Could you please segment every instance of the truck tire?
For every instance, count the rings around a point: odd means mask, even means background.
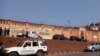
[[[92,52],[96,51],[95,50],[95,48],[92,48]]]
[[[12,52],[8,55],[11,56],[19,56],[17,52]]]
[[[36,56],[44,56],[44,55],[43,51],[37,51]]]

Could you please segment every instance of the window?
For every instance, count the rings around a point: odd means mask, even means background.
[[[33,46],[38,46],[38,43],[37,42],[33,42]]]
[[[98,43],[94,44],[97,45],[98,45]]]
[[[31,42],[26,42],[24,46],[25,47],[31,46]]]
[[[24,43],[25,42],[20,42],[16,45],[19,47],[21,47]]]
[[[99,44],[100,46],[100,43]]]
[[[95,43],[90,44],[93,45],[95,45]]]
[[[47,45],[46,42],[42,42],[41,45],[42,46],[46,46]]]

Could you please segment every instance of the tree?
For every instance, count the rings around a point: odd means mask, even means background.
[[[96,23],[95,26],[99,27],[100,25],[100,23]]]
[[[95,26],[94,23],[91,23],[90,26]]]

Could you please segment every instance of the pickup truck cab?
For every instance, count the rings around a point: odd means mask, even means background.
[[[47,53],[47,45],[45,41],[44,40],[40,40],[37,39],[33,40],[28,40],[17,43],[19,44],[14,47],[6,48],[5,49],[5,53],[9,55],[7,56],[13,56],[26,55],[31,55],[35,54],[37,56],[44,56],[45,53]]]

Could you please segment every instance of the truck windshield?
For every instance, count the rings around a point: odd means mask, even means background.
[[[91,43],[91,45],[97,45],[97,43]]]
[[[15,46],[20,47],[22,46],[24,42],[20,42]]]

